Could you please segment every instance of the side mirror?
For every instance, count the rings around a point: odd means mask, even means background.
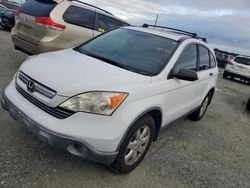
[[[176,78],[181,80],[190,81],[195,81],[199,79],[198,76],[198,75],[195,71],[184,69],[180,69],[178,73],[172,73],[170,77],[172,78]]]

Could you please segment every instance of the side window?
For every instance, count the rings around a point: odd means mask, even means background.
[[[97,29],[97,31],[101,32],[105,32],[115,28],[117,28],[121,26],[121,22],[120,21],[104,15],[100,14],[98,14]]]
[[[199,46],[200,58],[199,70],[204,70],[209,69],[210,65],[209,64],[209,53],[208,49],[205,48],[201,46]]]
[[[93,11],[82,8],[75,6],[70,6],[65,12],[63,16],[64,21],[71,24],[79,26],[84,27],[91,29],[94,29],[95,17],[95,12]]]
[[[121,22],[121,26],[131,26],[129,24],[125,22]]]
[[[216,61],[214,56],[210,51],[210,68],[215,68],[216,66]]]
[[[196,71],[197,63],[197,52],[196,45],[194,44],[185,48],[184,50],[177,61],[173,69],[173,70],[176,74],[179,70],[183,69],[186,69]]]

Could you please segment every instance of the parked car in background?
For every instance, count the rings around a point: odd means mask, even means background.
[[[10,27],[10,26],[15,24],[11,23],[11,25],[8,23],[7,22],[6,18],[7,16],[9,21],[10,20],[10,22],[13,22],[14,17],[16,10],[12,9],[10,9],[1,4],[0,5],[0,25],[5,29],[9,29],[13,27],[14,26]],[[12,16],[12,21],[10,18],[9,20],[9,16]],[[2,17],[4,14],[4,20]]]
[[[20,6],[21,4],[16,1],[22,2],[20,1],[22,0],[0,0],[1,5],[2,5],[10,9],[14,9],[17,10]]]
[[[229,60],[224,71],[223,77],[225,78],[229,77],[236,78],[240,78],[242,80],[250,82],[250,57],[246,56],[237,56],[231,60]]]
[[[216,48],[217,49],[214,49],[218,63],[218,67],[223,68],[225,68],[229,59],[233,59],[236,56],[240,54],[231,53],[226,51],[224,51],[220,50]]]
[[[1,16],[3,12],[4,14],[4,10],[5,12],[8,8],[1,4],[0,5],[0,24],[1,22]]]
[[[4,29],[8,29],[9,30],[13,28],[15,24],[15,18],[16,10],[11,10],[11,9],[8,11],[4,11],[6,12],[1,13],[0,18],[0,24]]]
[[[247,103],[246,108],[249,112],[250,110],[250,96],[249,99]]]
[[[0,12],[3,10],[7,9],[7,7],[1,4],[0,5]]]
[[[129,24],[116,17],[110,13],[102,9],[79,1],[71,0],[51,0],[45,1],[34,0],[30,1],[26,1],[20,8],[20,13],[16,17],[16,25],[12,31],[12,39],[16,48],[30,54],[36,54],[68,48],[76,46],[102,33],[121,26],[128,26]]]
[[[108,165],[115,171],[121,173],[128,173],[137,167],[143,159],[149,149],[151,142],[157,139],[160,129],[181,118],[188,116],[195,121],[200,120],[204,115],[213,97],[218,75],[217,63],[213,49],[205,42],[199,39],[196,34],[178,30],[168,29],[164,27],[143,25],[145,27],[129,27],[119,28],[103,34],[73,49],[68,49],[29,57],[22,65],[3,94],[2,103],[4,109],[8,110],[12,117],[21,121],[25,127],[50,145],[60,147],[77,156]]]

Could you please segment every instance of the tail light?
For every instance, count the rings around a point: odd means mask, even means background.
[[[64,30],[66,27],[63,25],[56,23],[49,17],[36,17],[35,19],[36,23],[44,25],[49,26],[52,28],[61,29],[59,30]]]
[[[15,16],[19,16],[20,14],[20,10],[18,8],[15,13]]]
[[[229,58],[227,64],[229,65],[233,65],[231,58],[230,60]]]

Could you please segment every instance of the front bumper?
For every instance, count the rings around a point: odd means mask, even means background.
[[[84,159],[100,163],[107,165],[111,164],[116,158],[118,154],[118,152],[106,152],[108,153],[97,151],[90,146],[88,144],[70,137],[56,133],[45,128],[32,119],[24,113],[17,107],[7,98],[5,94],[4,93],[1,102],[3,108],[8,111],[11,116],[16,120],[20,121],[25,128],[40,138],[40,140],[52,146],[66,150],[70,153],[74,155],[78,156]]]

